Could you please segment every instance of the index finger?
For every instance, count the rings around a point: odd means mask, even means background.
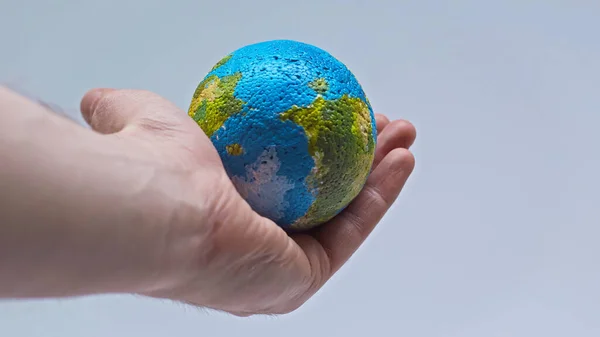
[[[408,150],[401,148],[397,148],[388,153],[370,176],[364,188],[354,201],[339,215],[330,222],[317,230],[314,236],[321,245],[326,253],[329,260],[329,274],[327,278],[331,276],[348,260],[364,241],[395,201],[413,170],[414,166],[414,158]]]

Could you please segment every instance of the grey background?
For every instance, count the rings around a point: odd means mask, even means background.
[[[325,48],[353,69],[377,111],[414,122],[420,135],[414,149],[418,165],[401,198],[352,261],[307,305],[288,316],[241,319],[168,302],[127,296],[104,296],[79,299],[0,303],[0,336],[366,336],[499,336],[600,336],[599,196],[600,50],[600,3],[589,1],[505,1],[498,3],[479,1],[159,1],[155,0],[51,1],[0,0],[0,78],[68,109],[76,115],[80,96],[91,87],[145,88],[160,93],[186,109],[196,85],[215,62],[230,51],[249,43],[279,38],[297,39]]]

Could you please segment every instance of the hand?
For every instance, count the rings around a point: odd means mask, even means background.
[[[415,138],[415,128],[406,121],[389,121],[384,115],[377,115],[378,143],[373,171],[364,189],[349,207],[332,221],[308,233],[288,235],[271,221],[255,213],[239,195],[226,175],[217,152],[198,126],[182,111],[156,95],[140,91],[108,91],[94,90],[87,94],[82,101],[82,111],[85,118],[96,131],[116,135],[122,143],[138,144],[140,152],[148,152],[148,161],[159,167],[179,171],[183,176],[184,185],[175,184],[181,204],[172,210],[171,222],[166,224],[172,237],[191,237],[190,244],[182,244],[184,260],[175,262],[166,254],[165,273],[172,273],[167,282],[158,282],[154,289],[142,290],[145,295],[172,299],[241,315],[287,313],[297,308],[307,300],[350,258],[395,200],[413,169],[414,159],[408,150]],[[176,242],[166,242],[168,246],[181,246]],[[170,263],[179,264],[182,269],[174,268]],[[190,218],[189,208],[194,210]]]
[[[349,207],[330,222],[308,233],[289,235],[271,221],[256,214],[240,196],[227,176],[215,148],[195,122],[173,104],[154,94],[142,91],[97,89],[86,94],[81,103],[82,114],[95,132],[77,127],[63,120],[53,119],[32,104],[10,95],[5,108],[29,113],[3,115],[10,128],[4,149],[10,160],[2,173],[7,174],[8,188],[17,192],[17,197],[5,200],[5,227],[0,227],[5,239],[0,250],[0,264],[15,272],[0,281],[0,293],[18,296],[64,296],[91,293],[128,292],[175,300],[245,316],[256,314],[278,314],[291,312],[308,300],[354,253],[397,197],[414,166],[414,159],[408,150],[415,138],[415,129],[406,121],[390,121],[383,115],[377,115],[378,143],[373,171],[364,189]],[[30,136],[29,142],[10,143]],[[28,213],[22,210],[43,205]],[[17,284],[27,278],[24,287]]]
[[[173,299],[201,306],[225,311],[241,316],[256,314],[279,314],[293,311],[307,300],[350,258],[395,200],[413,169],[414,159],[408,150],[415,138],[415,128],[405,121],[390,121],[383,115],[377,115],[378,143],[373,171],[364,189],[349,207],[332,221],[308,233],[289,235],[271,221],[256,214],[240,196],[227,176],[215,149],[201,130],[184,112],[165,100],[149,92],[118,90],[92,90],[82,100],[82,113],[94,130],[118,138],[125,148],[137,152],[137,156],[157,168],[157,174],[162,171],[177,172],[177,181],[164,184],[170,198],[179,198],[168,223],[164,224],[166,233],[164,259],[157,271],[158,278],[152,289],[140,289],[140,293],[150,296]]]

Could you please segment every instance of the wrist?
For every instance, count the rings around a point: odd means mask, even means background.
[[[0,123],[4,127],[0,137],[0,186],[3,192],[0,196],[0,297],[40,297],[71,296],[95,293],[132,292],[149,286],[156,276],[160,259],[161,222],[169,205],[159,203],[158,198],[142,193],[156,174],[151,167],[130,158],[137,155],[120,147],[113,137],[100,135],[46,111],[41,106],[0,88]]]

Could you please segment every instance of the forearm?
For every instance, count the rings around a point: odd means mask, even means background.
[[[32,297],[69,296],[103,292],[118,292],[133,291],[140,286],[139,281],[152,276],[160,251],[153,253],[136,246],[136,242],[156,242],[161,231],[146,220],[153,215],[145,213],[159,210],[148,207],[154,200],[137,198],[138,193],[153,176],[151,166],[132,165],[108,139],[47,111],[44,108],[0,87],[0,297]]]

